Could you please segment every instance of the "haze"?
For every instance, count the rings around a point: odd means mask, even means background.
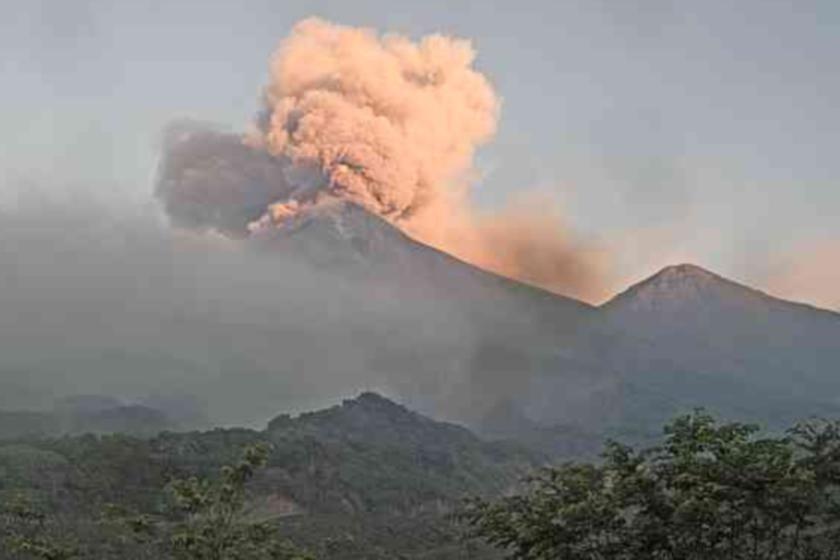
[[[0,176],[5,194],[35,185],[49,192],[85,189],[122,195],[135,202],[148,196],[161,126],[173,118],[187,116],[239,127],[253,116],[256,96],[265,81],[267,56],[295,22],[309,15],[416,36],[439,31],[470,38],[479,51],[478,67],[488,75],[504,100],[498,138],[480,154],[481,184],[474,194],[483,205],[494,206],[520,188],[539,188],[557,197],[575,228],[602,241],[620,244],[617,280],[641,278],[666,262],[687,259],[772,289],[776,277],[782,294],[837,307],[837,296],[824,287],[837,272],[811,270],[814,259],[781,254],[826,248],[836,263],[838,230],[833,210],[840,204],[836,183],[840,166],[832,155],[840,133],[840,118],[833,107],[840,84],[834,68],[840,49],[840,10],[834,2],[741,2],[734,8],[727,2],[688,3],[651,0],[630,8],[604,2],[533,2],[506,4],[427,2],[409,7],[383,2],[247,2],[243,4],[175,2],[162,7],[144,2],[4,2],[0,3],[3,87],[0,96],[4,132],[0,141]],[[787,288],[788,267],[803,267],[810,286]],[[652,237],[657,241],[655,254],[645,248]]]
[[[5,402],[38,407],[58,395],[95,389],[135,397],[151,394],[164,378],[170,391],[194,392],[195,376],[211,375],[207,393],[219,421],[257,420],[271,414],[281,398],[302,408],[366,385],[423,384],[422,378],[383,378],[370,370],[371,359],[347,339],[345,326],[401,333],[391,325],[406,325],[406,340],[429,350],[429,370],[443,377],[470,354],[475,333],[457,320],[424,328],[420,343],[410,327],[421,315],[439,322],[444,312],[383,301],[381,308],[350,304],[365,286],[338,282],[303,265],[277,264],[214,233],[174,230],[153,195],[167,125],[184,117],[237,133],[247,131],[259,109],[271,54],[301,19],[315,15],[340,24],[402,34],[414,40],[434,32],[467,38],[477,52],[475,66],[502,100],[495,138],[481,130],[475,161],[469,166],[470,207],[493,213],[526,195],[537,197],[552,225],[528,235],[550,240],[563,231],[599,255],[597,291],[544,281],[546,287],[596,303],[669,263],[692,261],[784,297],[840,310],[840,227],[838,223],[840,163],[833,154],[840,139],[840,117],[833,105],[840,91],[835,65],[840,53],[840,10],[834,2],[785,3],[669,2],[652,0],[631,8],[605,2],[452,3],[432,1],[409,7],[383,2],[328,2],[172,3],[87,1],[75,2],[0,2],[3,86],[0,90],[0,178],[2,282]],[[281,376],[268,392],[259,380],[232,401],[225,394],[230,384],[248,385],[225,370],[247,366],[260,380],[277,371],[292,372],[306,356],[313,360],[298,377]],[[312,347],[296,347],[293,359],[255,332],[268,327],[320,334]],[[191,328],[248,328],[235,351],[242,361],[216,360],[223,335]],[[130,346],[131,360],[113,349]]]

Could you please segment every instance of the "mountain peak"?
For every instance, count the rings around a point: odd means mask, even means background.
[[[758,291],[723,277],[694,264],[682,263],[675,265],[667,266],[652,276],[632,286],[606,303],[604,307],[629,307],[638,311],[644,309],[662,311],[675,310],[687,307],[692,308],[698,304],[746,305],[761,300],[765,301],[770,297]]]
[[[433,422],[431,420],[375,392],[368,391],[360,394],[356,397],[343,400],[341,404],[317,411],[304,413],[299,416],[297,420],[321,425],[340,425],[347,429],[355,429],[361,427],[370,428],[376,425],[381,426],[397,424]],[[282,414],[269,423],[269,430],[292,423],[296,420],[288,415]]]
[[[397,447],[418,447],[456,446],[460,444],[481,445],[481,440],[471,432],[462,426],[432,419],[374,392],[364,392],[354,398],[346,399],[340,404],[321,410],[303,413],[295,417],[283,414],[270,421],[266,431],[271,434],[292,433],[317,434],[321,437],[336,441],[347,441],[362,442],[366,445],[373,445]]]
[[[629,291],[634,289],[647,291],[654,290],[661,294],[668,293],[678,293],[684,295],[691,293],[697,295],[704,293],[708,296],[710,292],[735,289],[752,291],[751,289],[736,283],[695,264],[683,263],[667,266],[646,280],[631,287]]]
[[[365,235],[371,230],[380,231],[390,231],[394,229],[386,220],[353,202],[339,199],[327,199],[315,205],[307,207],[285,221],[280,225],[256,229],[255,231],[262,237],[271,237],[271,233],[287,235],[295,235],[310,228],[329,229],[331,234],[343,237],[353,237]]]
[[[375,414],[391,417],[409,417],[414,418],[416,414],[405,407],[375,392],[367,391],[360,394],[355,399],[347,399],[343,401],[342,406],[345,409],[362,411],[367,414]]]
[[[399,262],[405,259],[405,253],[415,245],[404,233],[381,217],[352,202],[337,200],[327,200],[301,212],[280,226],[258,229],[254,238],[263,246],[274,251],[284,247],[314,264],[338,266],[368,265],[372,263],[388,263]]]
[[[699,313],[708,313],[715,309],[736,309],[756,311],[760,309],[781,309],[796,310],[800,312],[817,312],[833,321],[837,321],[838,315],[834,312],[817,308],[807,304],[780,299],[759,290],[726,278],[689,262],[668,266],[646,279],[633,285],[604,304],[603,309],[637,312],[644,311],[669,314],[686,312]]]
[[[723,278],[698,265],[690,263],[679,263],[681,264],[670,265],[660,270],[658,273],[654,274],[652,278],[669,279],[692,279],[719,280]]]

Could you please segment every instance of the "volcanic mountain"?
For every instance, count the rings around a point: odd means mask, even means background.
[[[594,308],[583,302],[519,283],[479,269],[456,258],[413,239],[383,219],[348,201],[335,200],[317,206],[301,214],[282,227],[262,230],[256,236],[257,243],[266,250],[299,256],[330,273],[361,277],[384,288],[398,289],[403,297],[437,297],[484,305],[489,297],[498,305],[513,304],[526,306],[528,311],[536,311],[568,324],[591,314]],[[516,316],[508,316],[508,320],[516,320]]]
[[[587,333],[598,327],[598,310],[591,305],[489,273],[413,239],[384,220],[349,202],[336,201],[310,210],[284,227],[260,233],[255,240],[260,247],[275,258],[279,255],[302,258],[322,271],[368,286],[372,300],[388,299],[426,307],[437,322],[440,312],[457,318],[470,337],[467,360],[456,364],[458,382],[438,393],[432,403],[406,395],[410,402],[430,412],[450,417],[467,422],[480,430],[486,419],[494,434],[507,434],[505,430],[499,432],[498,411],[513,406],[550,422],[589,421],[590,413],[603,407],[617,381],[614,374],[593,361]],[[405,348],[390,348],[380,353],[376,368],[411,370],[427,361],[426,356],[406,357]],[[542,401],[540,393],[548,383],[552,388],[550,404]],[[413,373],[419,379],[429,376],[427,371]]]
[[[700,405],[729,417],[772,422],[776,427],[813,414],[835,415],[840,387],[835,367],[840,363],[840,315],[771,297],[691,265],[671,266],[599,308],[493,275],[412,239],[386,221],[349,202],[338,202],[309,209],[279,228],[261,230],[242,244],[201,238],[209,247],[126,261],[123,250],[89,256],[32,242],[25,253],[44,257],[4,268],[1,297],[8,321],[1,333],[0,409],[46,411],[54,398],[81,393],[112,395],[168,412],[185,408],[172,395],[189,395],[217,426],[262,423],[279,408],[291,411],[314,407],[359,390],[376,390],[395,395],[418,412],[470,426],[485,436],[516,439],[570,454],[606,432],[646,436],[673,414]],[[47,275],[43,262],[60,261],[68,273]],[[150,395],[166,395],[171,403],[146,401]],[[40,302],[49,302],[50,313],[36,313]]]
[[[616,433],[645,438],[672,415],[702,406],[727,417],[785,426],[803,416],[840,413],[840,378],[835,371],[840,361],[840,315],[801,304],[780,300],[690,264],[671,266],[633,286],[598,308],[490,274],[416,241],[360,207],[344,202],[317,208],[283,228],[262,235],[259,241],[268,251],[301,256],[330,273],[362,279],[375,288],[376,297],[394,297],[409,301],[445,302],[447,309],[465,320],[476,336],[471,359],[462,365],[467,380],[435,396],[470,412],[457,417],[489,435],[524,440],[558,450],[582,449],[586,434]],[[379,366],[386,368],[413,368],[397,350]]]
[[[780,427],[810,415],[836,415],[840,410],[840,314],[776,298],[724,278],[694,265],[670,266],[612,299],[599,309],[605,325],[615,336],[606,357],[607,367],[620,368],[622,375],[622,422],[627,426],[652,426],[678,411],[704,406],[727,417],[759,421]]]

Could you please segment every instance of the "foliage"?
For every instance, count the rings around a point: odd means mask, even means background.
[[[600,464],[572,463],[543,470],[529,480],[524,493],[490,501],[479,499],[470,503],[462,515],[475,534],[506,550],[511,558],[534,560],[557,559],[581,560],[702,559],[840,559],[840,423],[816,420],[793,427],[785,437],[761,437],[756,426],[735,423],[721,424],[701,411],[677,418],[666,427],[664,445],[640,451],[612,442],[608,444]]]
[[[484,442],[465,429],[428,419],[372,393],[328,409],[295,417],[280,416],[264,431],[237,428],[183,433],[166,432],[149,439],[118,434],[47,438],[24,438],[0,443],[0,504],[22,493],[46,515],[52,541],[78,543],[80,558],[139,560],[167,558],[175,554],[169,536],[190,526],[195,536],[203,523],[210,524],[206,515],[196,515],[180,506],[177,493],[208,498],[224,482],[223,465],[239,466],[243,449],[269,441],[271,445],[264,468],[257,468],[237,498],[243,506],[236,524],[274,523],[279,534],[325,558],[338,560],[385,558],[459,559],[469,557],[459,538],[459,527],[447,517],[465,495],[495,495],[512,484],[539,460],[514,445]],[[181,500],[183,507],[193,498]]]
[[[178,521],[171,525],[165,522],[155,525],[146,516],[133,520],[133,527],[136,532],[153,535],[162,526],[165,533],[165,548],[169,549],[176,560],[305,560],[309,558],[285,540],[278,537],[277,528],[266,522],[248,520],[245,510],[246,485],[266,463],[269,455],[269,447],[263,443],[247,447],[237,464],[222,467],[220,476],[216,481],[194,477],[173,480],[170,485]]]
[[[79,558],[78,548],[73,545],[51,537],[47,522],[47,516],[22,496],[18,496],[2,507],[2,532],[3,538],[0,544],[16,558],[21,558],[47,560],[71,560]]]

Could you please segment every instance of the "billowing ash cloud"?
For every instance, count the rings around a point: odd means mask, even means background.
[[[587,298],[600,296],[601,261],[569,235],[556,215],[543,215],[535,208],[523,213],[519,207],[490,214],[477,212],[470,204],[468,186],[473,177],[474,152],[495,134],[500,102],[487,78],[474,68],[475,51],[468,41],[437,35],[426,36],[418,42],[396,35],[380,36],[370,30],[339,26],[315,18],[299,22],[273,55],[262,108],[253,128],[241,136],[219,132],[209,127],[181,123],[172,127],[166,138],[158,192],[175,223],[186,227],[212,228],[237,238],[263,228],[280,227],[296,216],[331,198],[348,199],[384,218],[417,239],[489,270],[571,295]]]
[[[468,42],[435,35],[415,43],[394,34],[380,38],[368,30],[339,27],[312,18],[298,24],[276,52],[271,63],[271,79],[264,96],[265,111],[260,139],[271,154],[289,158],[296,167],[316,173],[314,198],[321,191],[352,199],[370,210],[398,222],[408,220],[440,204],[450,205],[471,165],[475,149],[494,135],[499,103],[487,79],[471,67],[475,54]]]
[[[171,124],[164,136],[165,157],[161,165],[157,190],[171,219],[179,226],[198,229],[214,229],[234,237],[245,237],[248,233],[248,225],[265,213],[267,207],[275,201],[288,198],[292,190],[284,175],[285,162],[262,151],[247,147],[239,135],[222,132],[196,122],[183,121]]]

